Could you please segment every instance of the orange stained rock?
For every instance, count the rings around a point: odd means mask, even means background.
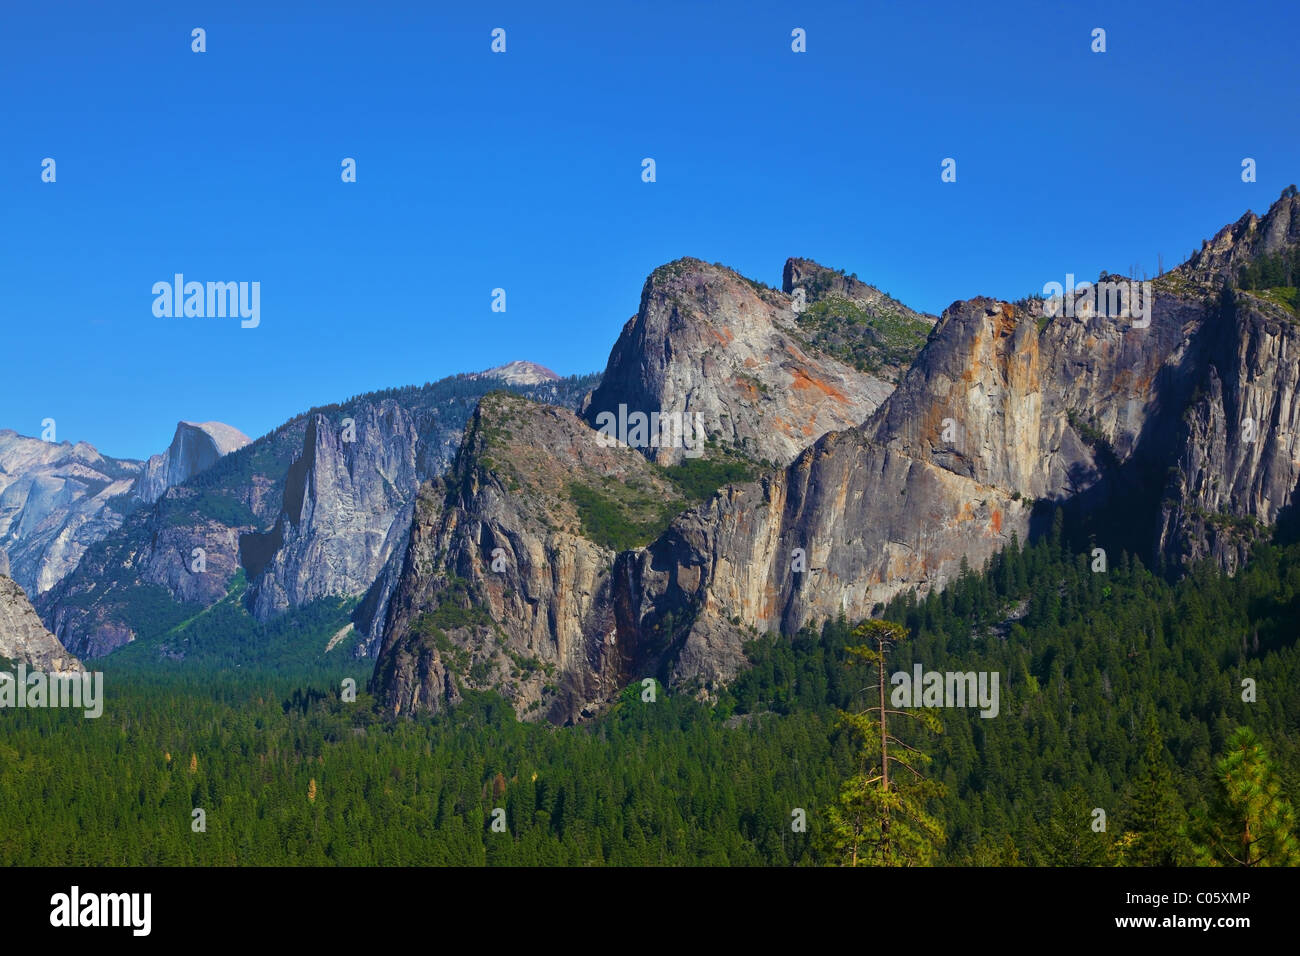
[[[801,391],[814,389],[831,398],[843,403],[847,403],[848,399],[843,393],[826,383],[812,378],[801,369],[796,367],[790,371],[794,379],[790,388]]]
[[[1007,303],[1001,303],[1001,314],[998,316],[995,327],[995,333],[998,338],[1005,338],[1013,335],[1017,324],[1014,317],[1014,313],[1012,307]]]
[[[946,416],[943,409],[932,402],[926,409],[917,438],[928,438],[931,445],[936,444],[936,440],[942,433],[942,421],[944,417],[956,417],[954,416]]]
[[[708,329],[709,333],[716,339],[718,343],[724,346],[728,345],[734,340],[734,334],[724,326],[720,331],[716,326],[709,324]]]

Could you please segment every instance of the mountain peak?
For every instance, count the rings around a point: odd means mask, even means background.
[[[832,353],[803,332],[790,297],[724,266],[685,256],[655,269],[644,285],[638,312],[624,327],[612,350],[600,385],[583,404],[582,415],[592,427],[603,428],[617,420],[621,431],[632,415],[659,415],[659,421],[691,422],[694,435],[702,430],[709,440],[755,460],[785,464],[827,431],[854,427],[867,419],[892,388],[888,383]],[[659,464],[676,464],[689,455],[686,442],[656,440],[639,445],[643,453]]]
[[[827,297],[844,299],[872,312],[893,312],[911,321],[925,321],[933,325],[936,317],[909,308],[880,289],[858,279],[857,275],[824,266],[811,259],[792,257],[787,260],[783,270],[782,290],[789,296],[797,288],[804,288],[809,306]]]
[[[488,369],[470,376],[474,378],[496,378],[513,385],[537,385],[558,380],[562,377],[548,368],[529,361],[518,360]]]
[[[204,422],[193,422],[182,420],[177,424],[177,434],[184,428],[197,429],[207,434],[221,452],[225,454],[243,447],[251,443],[251,439],[240,430],[224,423],[214,421]]]
[[[1300,242],[1300,196],[1295,195],[1293,186],[1286,189],[1261,218],[1250,210],[1233,223],[1224,226],[1211,239],[1203,241],[1202,245],[1180,269],[1195,278],[1217,286],[1225,277],[1237,285],[1241,268],[1270,257],[1285,254],[1293,255]]]
[[[194,475],[208,468],[223,456],[250,444],[251,440],[238,429],[220,422],[196,423],[182,420],[178,423],[172,440],[166,452],[152,456],[146,464],[144,473],[140,476],[137,494],[148,503],[156,501],[171,487],[181,484]]]

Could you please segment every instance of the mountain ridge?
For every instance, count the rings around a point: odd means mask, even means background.
[[[497,378],[478,380],[463,374],[423,385],[381,390],[307,410],[255,440],[232,451],[129,515],[119,526],[90,547],[76,569],[35,601],[49,628],[82,657],[99,657],[140,638],[157,638],[198,611],[226,598],[238,570],[249,572],[245,600],[259,623],[325,596],[357,598],[360,603],[358,654],[371,654],[378,635],[372,631],[386,601],[385,581],[391,582],[390,560],[401,560],[417,484],[445,469],[460,441],[462,427],[479,396],[495,388],[519,389],[544,400],[575,404],[595,379],[574,377],[531,386],[511,386]]]
[[[212,465],[219,457],[249,441],[238,430],[219,422],[198,423],[179,422],[168,450],[145,461],[111,458],[84,441],[55,443],[22,435],[10,429],[0,429],[0,549],[7,552],[13,566],[13,576],[30,596],[48,591],[75,568],[88,548],[117,529],[140,502],[150,503],[174,486]]]

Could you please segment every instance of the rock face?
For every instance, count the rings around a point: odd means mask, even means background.
[[[249,444],[250,439],[237,429],[219,422],[193,423],[182,421],[177,426],[172,442],[165,453],[152,456],[146,464],[136,490],[138,497],[147,503],[154,503],[167,489],[183,483],[193,476],[207,469],[223,456]]]
[[[74,572],[38,600],[37,608],[60,639],[82,657],[98,657],[146,633],[163,609],[192,604],[185,618],[231,593],[239,572],[247,579],[246,608],[261,622],[325,596],[357,599],[358,653],[374,655],[396,574],[392,566],[404,552],[418,483],[444,473],[460,443],[464,426],[480,396],[503,385],[499,378],[476,379],[462,375],[435,383],[365,395],[300,415],[267,435],[228,454],[130,515],[122,526],[89,549]],[[195,432],[180,429],[167,456],[178,462],[196,463],[231,435],[212,435],[204,425]],[[510,387],[539,400],[574,405],[595,381],[589,377]]]
[[[1231,226],[1225,227],[1172,276],[1172,285],[1186,295],[1217,296],[1217,309],[1206,307],[1212,318],[1197,332],[1200,373],[1194,393],[1177,424],[1177,449],[1167,475],[1159,510],[1158,539],[1161,553],[1182,563],[1208,557],[1231,571],[1244,561],[1254,540],[1271,524],[1293,518],[1300,471],[1300,320],[1293,305],[1269,289],[1221,291],[1225,282],[1233,285],[1243,267],[1270,257],[1287,256],[1295,264],[1300,258],[1300,197],[1280,198],[1262,219],[1250,213]],[[1300,282],[1300,269],[1292,268],[1290,283]]]
[[[815,346],[800,331],[791,295],[749,281],[732,270],[687,258],[660,267],[646,280],[638,313],[626,324],[611,353],[600,387],[583,403],[582,417],[596,429],[637,411],[701,423],[710,442],[742,449],[756,460],[785,464],[825,432],[851,427],[865,420],[892,389],[888,382],[850,366]],[[690,439],[672,445],[643,447],[646,456],[662,464],[678,463],[689,454]],[[640,442],[616,431],[617,436],[635,445]]]
[[[375,681],[393,714],[437,709],[460,698],[463,689],[493,687],[507,694],[521,715],[567,722],[612,695],[627,679],[627,667],[616,639],[610,586],[615,549],[599,540],[611,514],[630,523],[653,521],[676,491],[659,470],[626,446],[602,447],[593,431],[571,412],[500,393],[482,398],[450,476],[422,488],[401,576],[388,613]]]
[[[45,629],[22,588],[4,573],[5,567],[0,559],[0,657],[14,664],[22,662],[31,670],[50,673],[83,671],[81,663],[63,647],[61,643]]]
[[[568,678],[588,695],[585,708],[552,707],[547,716],[572,720],[632,678],[657,675],[678,687],[712,691],[744,665],[742,642],[755,632],[791,633],[832,616],[866,617],[901,590],[942,588],[967,565],[975,569],[1016,535],[1022,540],[1046,531],[1059,507],[1066,531],[1117,556],[1124,549],[1151,564],[1211,557],[1231,571],[1263,528],[1293,513],[1300,472],[1297,434],[1300,320],[1290,302],[1273,290],[1224,290],[1223,283],[1261,255],[1295,254],[1300,198],[1283,198],[1261,220],[1251,216],[1223,231],[1187,264],[1154,282],[1150,323],[1111,307],[1048,318],[1041,300],[1018,306],[981,297],[949,306],[896,388],[864,423],[824,434],[786,465],[750,483],[731,486],[676,518],[652,543],[616,553],[608,584],[585,582],[582,624],[549,614],[545,637],[553,646],[591,646],[589,630],[610,627],[618,659],[589,657],[588,670]],[[741,421],[728,435],[741,443],[785,414],[747,418],[728,383],[732,372],[777,337],[776,322],[755,321],[746,337],[739,322],[779,299],[739,287],[722,271],[689,262],[647,282],[641,311],[624,330],[602,385],[584,405],[585,419],[612,400],[705,408],[712,424]],[[376,676],[376,691],[395,712],[439,707],[457,683],[412,623],[421,604],[417,582],[445,567],[454,550],[446,537],[431,533],[411,539],[398,592],[409,605],[406,615],[390,616]],[[489,487],[509,487],[497,463],[526,456],[532,430],[525,430],[506,456],[463,447],[459,469]],[[785,284],[806,283],[818,294],[883,308],[863,291],[792,259]],[[461,495],[450,519],[430,513],[430,525],[489,526],[497,507],[482,497]],[[490,599],[483,605],[500,644],[525,639],[524,622]],[[566,542],[546,540],[532,561],[554,569],[573,567]],[[837,333],[826,340],[837,349],[850,339]],[[499,541],[497,530],[472,541]],[[710,393],[706,376],[724,384]]]
[[[1162,553],[1181,564],[1207,556],[1231,571],[1246,559],[1254,539],[1295,504],[1300,468],[1300,367],[1297,361],[1300,338],[1295,316],[1246,292],[1225,305],[1222,325],[1207,332],[1205,372],[1198,392],[1179,425],[1182,448],[1171,467],[1173,471],[1161,503],[1159,543]]]
[[[1211,239],[1203,241],[1202,246],[1179,271],[1194,281],[1217,286],[1226,278],[1235,281],[1242,266],[1266,256],[1294,248],[1300,241],[1300,202],[1293,196],[1279,199],[1262,219],[1249,211],[1235,223],[1224,227]]]
[[[916,365],[871,421],[859,428],[825,436],[787,468],[754,484],[727,489],[703,508],[680,517],[661,539],[644,551],[620,556],[620,637],[633,641],[671,615],[682,624],[672,643],[681,647],[669,659],[646,662],[660,667],[674,684],[697,682],[707,690],[731,678],[744,661],[741,648],[747,629],[793,633],[805,624],[843,614],[858,620],[902,589],[942,587],[967,563],[974,568],[1008,543],[1013,533],[1025,538],[1030,529],[1031,499],[1086,488],[1100,477],[1090,449],[1069,430],[1064,410],[1047,409],[1058,397],[1044,388],[1052,349],[1045,349],[1033,318],[1004,303],[981,298],[949,307]]]
[[[243,535],[241,561],[251,577],[250,610],[261,620],[330,594],[358,595],[370,587],[409,526],[408,508],[425,471],[418,460],[422,442],[413,412],[393,400],[362,405],[345,425],[318,413],[307,422],[301,455],[288,469],[282,511],[268,536],[254,532]],[[273,546],[269,559],[259,564],[259,551]]]
[[[124,517],[134,507],[130,495],[142,470],[141,462],[108,458],[86,443],[54,443],[22,436],[10,430],[0,430],[0,549],[8,552],[13,576],[29,594],[38,594],[48,590],[75,567],[88,547],[121,525]]]

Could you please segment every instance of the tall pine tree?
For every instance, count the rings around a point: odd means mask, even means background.
[[[854,660],[876,666],[877,678],[871,689],[876,702],[858,712],[840,711],[840,722],[856,739],[861,770],[844,783],[837,801],[828,808],[827,848],[833,860],[841,865],[926,865],[932,862],[945,835],[940,821],[926,810],[926,801],[943,795],[943,786],[924,777],[920,770],[931,762],[928,755],[889,733],[889,716],[910,717],[937,733],[943,731],[936,717],[929,711],[906,708],[893,708],[886,705],[886,660],[889,652],[908,636],[905,628],[894,622],[868,619],[853,631],[854,638],[870,642],[847,648]]]

